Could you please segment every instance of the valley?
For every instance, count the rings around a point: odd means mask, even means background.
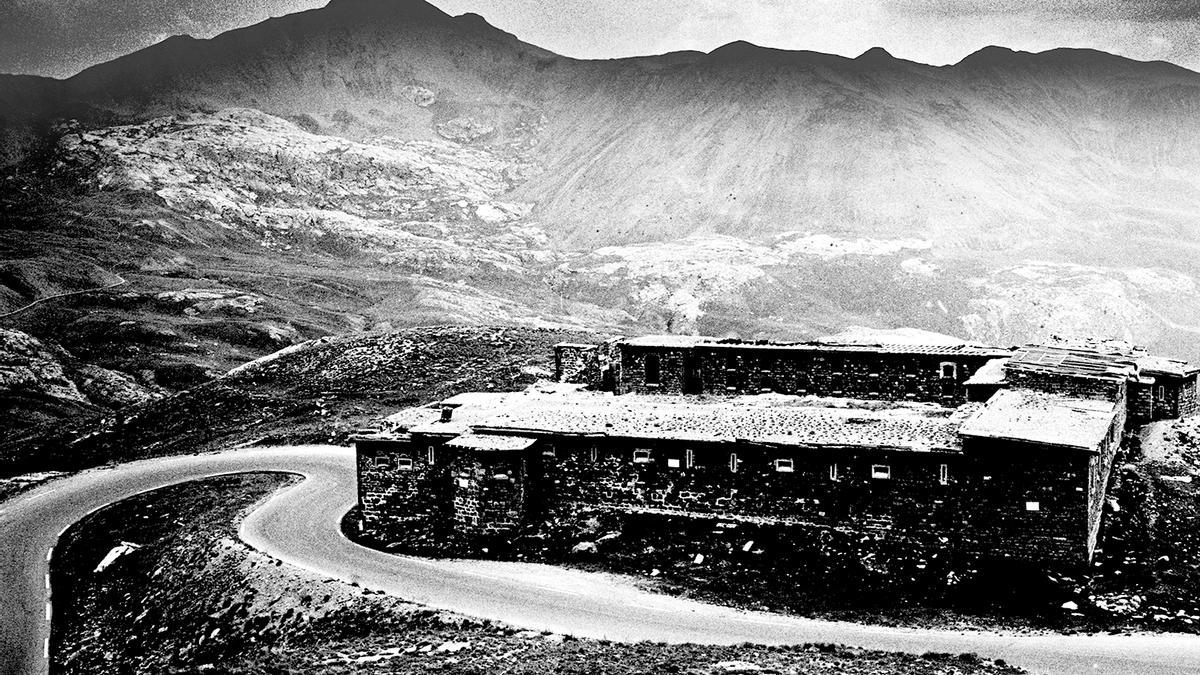
[[[493,322],[619,332],[675,332],[789,339],[819,336],[852,326],[920,328],[974,341],[1007,345],[1080,332],[1134,340],[1162,352],[1196,359],[1196,236],[1191,226],[1200,211],[1200,75],[1169,64],[1138,62],[1095,51],[1062,49],[1033,54],[991,46],[946,67],[925,66],[873,49],[855,59],[734,42],[716,50],[602,61],[576,61],[531,45],[471,14],[453,17],[421,1],[336,0],[325,8],[284,16],[205,40],[179,36],[63,80],[29,77],[0,78],[0,123],[5,138],[0,239],[0,313],[65,292],[124,285],[44,302],[4,319],[7,326],[59,344],[79,358],[172,391],[210,379],[238,363],[322,335],[446,322]]]

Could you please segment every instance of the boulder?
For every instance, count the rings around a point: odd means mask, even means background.
[[[573,554],[593,554],[597,552],[597,545],[593,542],[580,542],[570,549]]]

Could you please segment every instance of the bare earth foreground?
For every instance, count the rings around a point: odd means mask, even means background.
[[[176,483],[233,472],[282,471],[304,475],[305,481],[278,493],[244,519],[239,533],[245,542],[264,553],[311,572],[393,594],[424,605],[529,628],[584,637],[622,641],[653,640],[674,643],[734,644],[748,642],[779,645],[817,642],[840,643],[874,649],[909,652],[975,652],[1037,672],[1090,673],[1200,672],[1200,641],[1189,635],[1161,634],[1071,636],[974,633],[885,627],[787,617],[714,606],[641,591],[624,578],[529,564],[423,560],[379,552],[353,544],[342,535],[338,521],[355,500],[353,454],[345,448],[314,446],[235,451],[151,460],[90,470],[41,486],[0,505],[0,573],[7,582],[0,587],[0,673],[45,673],[49,618],[53,610],[48,600],[47,560],[62,531],[87,514],[126,497]]]

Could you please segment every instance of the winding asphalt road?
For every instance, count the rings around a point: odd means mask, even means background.
[[[46,673],[51,605],[46,563],[61,533],[86,514],[134,494],[180,482],[236,472],[283,471],[303,475],[307,480],[279,492],[246,518],[239,533],[247,543],[290,564],[427,605],[535,629],[622,641],[647,640],[720,644],[830,642],[913,653],[973,651],[990,658],[1000,658],[1038,673],[1200,673],[1200,636],[1170,634],[1070,636],[962,632],[896,628],[814,620],[735,610],[640,591],[624,578],[529,564],[425,560],[382,553],[353,544],[339,532],[339,519],[355,501],[355,478],[352,451],[331,446],[247,450],[151,460],[92,470],[50,482],[0,505],[0,673]]]

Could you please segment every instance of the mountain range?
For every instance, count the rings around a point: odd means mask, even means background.
[[[598,61],[568,59],[527,43],[472,14],[453,17],[419,0],[335,0],[324,8],[281,17],[204,40],[179,36],[64,79],[0,76],[0,160],[5,164],[0,313],[48,295],[104,286],[114,273],[129,282],[121,288],[49,302],[6,319],[11,325],[155,387],[180,387],[292,341],[332,333],[421,323],[498,321],[612,330],[699,332],[757,337],[808,337],[850,326],[913,327],[1006,345],[1067,331],[1133,339],[1180,356],[1197,358],[1200,264],[1200,73],[1081,48],[1028,53],[991,46],[940,68],[898,59],[878,48],[854,58],[733,43],[715,50]]]

